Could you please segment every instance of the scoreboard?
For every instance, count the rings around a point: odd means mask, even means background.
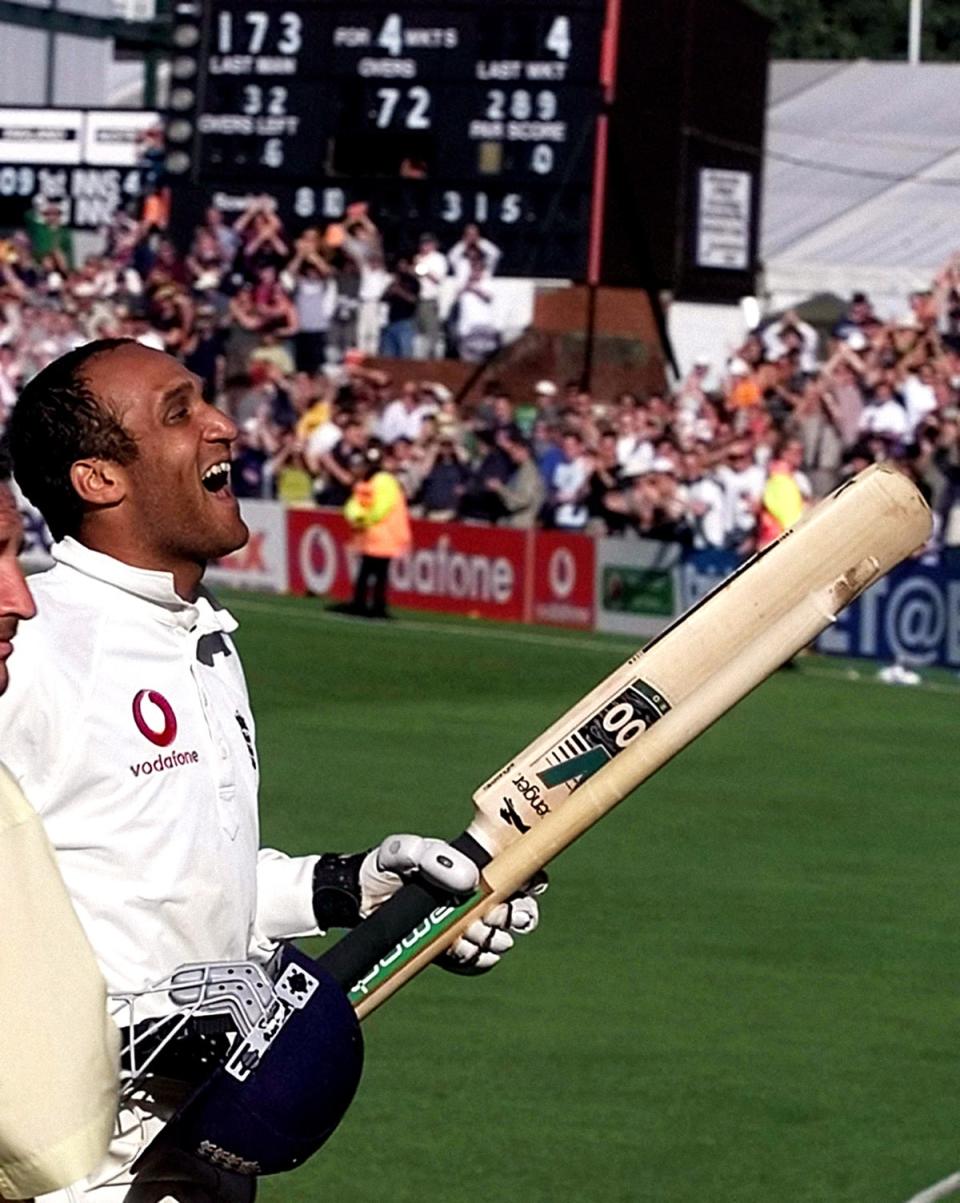
[[[249,194],[270,194],[292,228],[340,220],[351,203],[365,202],[392,247],[414,246],[419,233],[430,230],[446,245],[456,240],[467,222],[477,222],[502,251],[502,274],[584,278],[587,263],[598,124],[602,106],[601,66],[606,0],[455,0],[450,4],[285,0],[180,0],[175,5],[174,52],[167,130],[167,170],[177,192],[237,208]]]

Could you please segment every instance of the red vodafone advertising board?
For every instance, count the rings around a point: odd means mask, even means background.
[[[535,623],[543,623],[589,629],[593,629],[595,606],[595,541],[588,536],[575,532],[537,531],[532,534],[533,567],[532,578],[532,601],[528,619]]]
[[[350,536],[350,526],[339,513],[313,509],[289,509],[287,516],[288,570],[289,590],[295,594],[314,594],[340,600],[348,598],[352,591],[353,567],[347,548]]]
[[[389,599],[393,605],[520,622],[528,617],[527,552],[528,536],[525,532],[498,528],[416,521],[412,522],[414,548],[408,555],[395,559],[391,566]],[[288,515],[289,589],[295,593],[311,593],[341,600],[351,595],[355,561],[349,547],[349,526],[338,513],[320,510],[293,510]]]

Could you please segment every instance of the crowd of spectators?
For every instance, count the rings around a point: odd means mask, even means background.
[[[464,405],[441,383],[415,383],[369,363],[371,356],[486,359],[496,346],[489,284],[499,253],[474,225],[446,252],[429,232],[419,237],[415,253],[386,262],[380,233],[363,206],[353,206],[345,221],[290,237],[267,201],[258,197],[233,223],[211,208],[185,256],[159,231],[120,214],[109,232],[105,253],[78,262],[55,206],[34,215],[30,227],[0,242],[0,422],[25,381],[55,355],[95,337],[129,336],[178,356],[203,379],[210,398],[234,416],[240,431],[233,477],[237,495],[339,506],[350,495],[352,455],[379,443],[416,516],[642,536],[746,553],[773,536],[798,510],[871,461],[892,460],[921,484],[939,516],[938,542],[960,546],[960,256],[950,261],[926,290],[913,292],[896,320],[881,321],[863,293],[855,293],[831,328],[818,330],[791,311],[767,321],[724,354],[700,357],[683,379],[662,391],[595,395],[576,382],[545,379],[518,396],[490,374],[479,400]],[[785,515],[771,497],[788,498]]]

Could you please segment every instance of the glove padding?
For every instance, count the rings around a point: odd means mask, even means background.
[[[479,868],[470,858],[444,841],[410,834],[390,835],[376,848],[367,853],[360,865],[359,880],[361,895],[360,916],[365,919],[401,888],[405,879],[420,874],[432,884],[454,895],[464,896],[473,893],[479,883]],[[510,899],[496,905],[483,917],[475,921],[436,962],[442,967],[457,974],[472,975],[483,973],[494,967],[504,953],[514,946],[514,936],[533,932],[539,923],[539,906],[537,899],[548,887],[547,875],[541,871]]]
[[[515,945],[514,935],[525,935],[535,930],[539,922],[540,913],[537,899],[548,887],[547,875],[541,871],[519,891],[508,900],[494,906],[486,915],[472,923],[451,947],[437,960],[437,964],[448,971],[465,975],[474,975],[486,972],[497,964],[503,954]]]
[[[479,884],[479,870],[471,859],[444,841],[410,834],[389,835],[377,848],[371,850],[361,862],[359,873],[361,919],[368,917],[402,887],[405,878],[420,874],[430,883],[453,895],[469,895]]]

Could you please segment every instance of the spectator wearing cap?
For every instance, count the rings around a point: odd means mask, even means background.
[[[534,384],[532,402],[518,408],[516,416],[517,423],[528,437],[532,432],[534,423],[541,419],[552,424],[559,419],[559,409],[557,405],[558,387],[551,379],[541,379]]]
[[[535,462],[530,444],[515,426],[500,431],[497,436],[498,444],[508,456],[514,467],[506,482],[493,476],[486,481],[487,488],[498,497],[503,511],[502,524],[516,529],[528,529],[535,526],[546,498],[545,484]]]
[[[372,445],[364,452],[358,452],[352,457],[350,466],[353,476],[353,489],[342,511],[354,533],[353,547],[361,555],[352,600],[345,609],[356,616],[375,619],[388,619],[387,598],[390,561],[410,550],[412,538],[406,499],[397,478],[389,469],[389,461],[380,446]]]
[[[614,510],[622,513],[632,529],[643,537],[667,540],[677,540],[686,537],[686,497],[677,477],[677,471],[672,459],[663,456],[655,458],[647,470],[626,473],[627,486],[622,493],[609,495],[608,504]]]
[[[439,249],[438,241],[433,234],[425,233],[420,238],[418,250],[413,261],[413,269],[419,280],[420,286],[415,318],[416,335],[414,347],[417,358],[432,359],[441,357],[442,350],[440,310],[440,294],[443,282],[448,273],[447,259]]]

